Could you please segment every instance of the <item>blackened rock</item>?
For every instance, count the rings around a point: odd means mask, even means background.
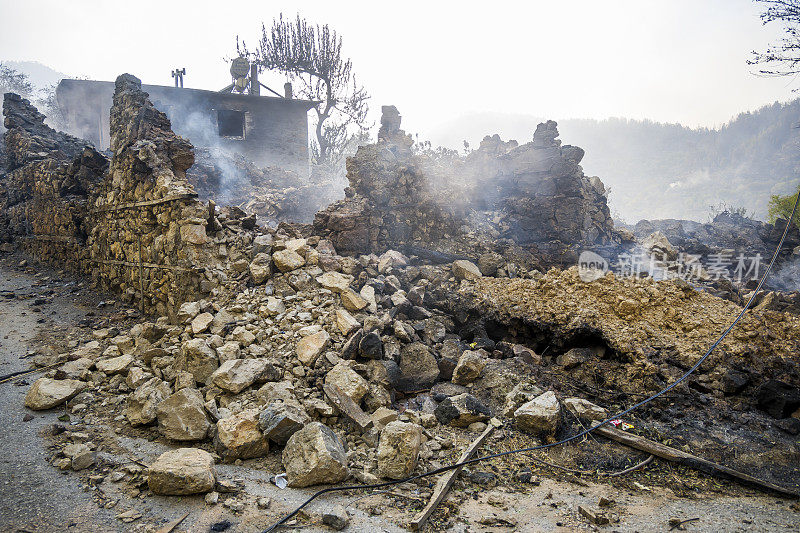
[[[364,336],[364,329],[359,329],[351,335],[349,339],[345,342],[340,355],[343,359],[355,359],[359,352],[359,346],[361,341]]]
[[[758,408],[764,411],[775,418],[784,418],[790,415],[800,406],[800,389],[777,380],[769,380],[761,385],[756,392],[755,397]]]
[[[441,357],[438,362],[439,369],[440,373],[440,378],[443,380],[450,381],[452,378],[454,370],[458,363],[458,360],[450,357]]]
[[[361,356],[370,359],[381,359],[383,355],[383,344],[378,334],[375,331],[363,336],[359,342],[359,351]]]
[[[491,416],[491,411],[475,397],[467,393],[464,393],[459,395],[447,398],[441,402],[434,412],[434,414],[439,422],[444,425],[449,424],[456,427],[465,427],[474,422],[478,422],[486,420]]]
[[[439,378],[440,374],[438,364],[435,358],[424,344],[416,342],[404,346],[401,350],[399,369],[400,368],[400,378],[396,387],[399,391],[408,392],[428,389],[434,385]]]
[[[732,395],[737,394],[745,388],[751,379],[747,373],[733,370],[729,370],[724,373],[721,379],[722,386],[722,390],[725,395]]]

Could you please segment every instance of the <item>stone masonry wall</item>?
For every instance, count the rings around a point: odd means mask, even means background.
[[[122,294],[127,301],[137,301],[148,313],[173,314],[180,304],[209,292],[230,278],[226,270],[231,258],[240,269],[243,262],[237,249],[252,241],[252,236],[222,226],[214,217],[209,205],[201,203],[185,175],[194,160],[192,144],[172,132],[167,116],[153,106],[137,78],[126,74],[117,78],[111,114],[111,148],[113,155],[110,160],[79,139],[54,131],[43,124],[44,117],[28,102],[12,94],[5,95],[5,142],[9,161],[7,174],[0,176],[0,223],[5,241],[14,240],[25,250],[43,259],[90,276],[96,287]],[[215,234],[213,238],[206,233],[209,227]]]

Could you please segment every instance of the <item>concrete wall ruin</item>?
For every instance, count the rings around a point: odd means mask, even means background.
[[[231,154],[240,154],[257,165],[283,168],[304,177],[309,175],[308,129],[307,112],[315,103],[304,100],[228,93],[153,85],[144,85],[143,90],[147,92],[156,108],[164,112],[170,120],[174,131],[189,140],[197,147],[218,149]],[[114,84],[110,82],[64,79],[57,88],[57,99],[68,126],[68,132],[91,141],[100,151],[109,148],[111,131],[108,110],[111,106]]]

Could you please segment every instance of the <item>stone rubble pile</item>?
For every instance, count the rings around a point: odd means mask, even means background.
[[[565,264],[573,259],[575,244],[615,244],[620,238],[614,233],[603,185],[599,178],[586,178],[579,164],[584,154],[580,148],[561,145],[555,121],[539,124],[531,142],[520,146],[515,142],[504,143],[497,137],[486,137],[477,150],[445,167],[414,151],[411,139],[400,127],[400,116],[394,106],[383,106],[384,115],[377,143],[360,147],[354,157],[348,159],[347,174],[350,184],[345,190],[346,198],[317,213],[314,223],[314,232],[327,238],[343,253],[382,253],[389,249],[408,251],[410,246],[417,245],[438,252],[476,258],[486,255],[485,270],[494,273],[499,265],[492,265],[491,254],[518,255],[525,266]]]

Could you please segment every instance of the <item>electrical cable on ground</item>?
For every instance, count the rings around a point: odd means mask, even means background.
[[[800,200],[800,194],[798,194],[789,218],[769,264],[757,286],[741,311],[736,318],[698,361],[676,381],[654,394],[626,409],[605,419],[598,424],[557,442],[492,454],[467,460],[403,479],[372,484],[331,487],[316,492],[304,502],[262,533],[270,533],[282,526],[318,497],[327,493],[351,490],[364,490],[377,489],[413,481],[445,472],[467,465],[518,453],[523,453],[555,447],[577,440],[616,419],[621,418],[642,406],[656,399],[675,388],[697,370],[700,366],[735,327],[749,309],[770,273],[779,254],[789,230],[793,222]]]

